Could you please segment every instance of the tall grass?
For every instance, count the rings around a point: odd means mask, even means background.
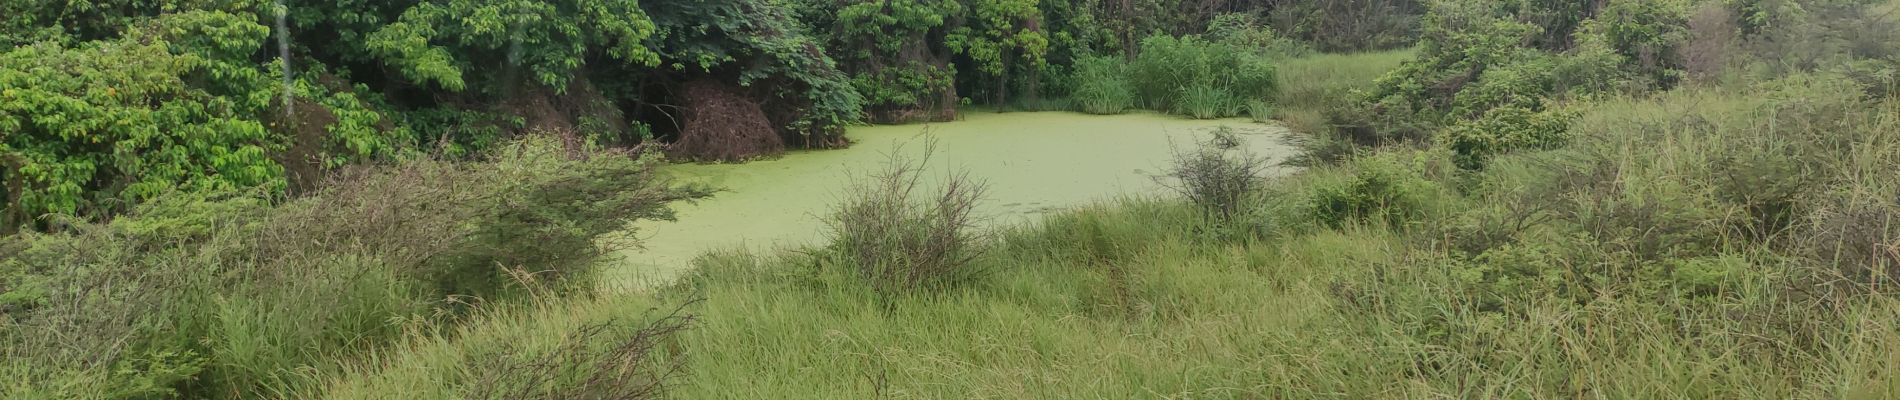
[[[1077,83],[1071,94],[1071,99],[1082,111],[1093,114],[1119,114],[1134,106],[1137,99],[1134,85],[1127,76],[1123,60],[1112,57],[1087,57],[1077,61],[1075,78]]]
[[[1238,99],[1233,94],[1222,88],[1209,85],[1197,84],[1182,88],[1175,103],[1177,113],[1200,119],[1211,119],[1232,116],[1237,108]]]
[[[482,399],[660,399],[675,394],[691,357],[681,345],[680,334],[696,327],[699,321],[680,307],[686,303],[664,304],[645,296],[615,296],[596,298],[545,299],[490,308],[460,326],[444,329],[413,332],[404,340],[363,357],[341,368],[313,371],[315,387],[285,397],[316,399],[426,399],[449,398]]]
[[[1317,54],[1284,60],[1277,65],[1280,79],[1283,84],[1273,98],[1277,118],[1297,133],[1321,133],[1326,131],[1325,114],[1327,110],[1351,106],[1358,98],[1355,92],[1371,89],[1377,80],[1396,68],[1404,61],[1412,58],[1414,52],[1410,50],[1345,54]]]
[[[1176,37],[1158,34],[1142,40],[1141,48],[1134,60],[1121,69],[1126,80],[1132,83],[1133,93],[1140,107],[1202,118],[1216,118],[1236,115],[1249,100],[1267,100],[1280,86],[1276,63],[1256,49],[1250,49],[1236,43],[1210,41],[1197,36]]]
[[[72,224],[68,233],[22,235],[0,239],[0,375],[0,398],[251,398],[301,390],[309,373],[334,368],[344,360],[400,338],[404,330],[429,329],[458,321],[469,310],[526,296],[585,292],[594,262],[614,240],[600,235],[621,230],[632,220],[670,217],[667,203],[704,195],[699,189],[675,188],[650,173],[653,160],[619,152],[570,151],[549,139],[504,147],[486,162],[413,161],[348,175],[314,196],[275,205],[246,194],[180,194],[161,199],[106,224]]]

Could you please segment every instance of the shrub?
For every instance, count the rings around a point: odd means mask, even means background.
[[[133,205],[173,190],[282,190],[285,186],[285,164],[271,158],[293,144],[306,145],[307,156],[324,167],[388,152],[394,141],[384,129],[371,127],[383,121],[349,91],[336,92],[305,79],[279,82],[248,57],[262,46],[270,30],[244,15],[200,10],[169,14],[130,26],[124,37],[69,46],[52,41],[23,45],[0,54],[0,133],[0,181],[20,190],[0,198],[0,234],[22,226],[46,227],[40,216],[51,214],[103,217],[125,211]],[[321,126],[304,127],[267,120],[283,107],[277,96],[289,88],[299,97],[299,118],[326,119]],[[302,144],[284,132],[293,129],[310,130],[315,137]]]
[[[1537,112],[1517,107],[1493,108],[1476,120],[1462,122],[1446,129],[1441,137],[1446,147],[1454,153],[1454,161],[1459,167],[1470,170],[1481,169],[1491,156],[1518,149],[1539,149],[1550,148],[1564,144],[1565,132],[1572,115],[1561,111],[1549,111]]]
[[[1804,229],[1799,241],[1807,254],[1829,270],[1828,278],[1843,278],[1846,283],[1876,288],[1900,283],[1900,190],[1845,190],[1825,194],[1813,205],[1814,209],[1802,223]]]
[[[979,272],[973,260],[981,250],[974,230],[977,220],[975,205],[984,197],[985,186],[960,173],[947,176],[933,189],[926,189],[923,175],[925,162],[906,160],[894,152],[883,171],[859,180],[843,203],[833,210],[827,222],[833,237],[830,248],[854,268],[852,272],[882,296],[899,296],[930,290],[947,288],[970,280]],[[926,161],[935,150],[933,143],[923,152]]]
[[[601,235],[622,230],[633,220],[671,218],[667,203],[704,196],[703,189],[674,187],[652,173],[653,158],[620,152],[570,152],[549,138],[505,147],[486,162],[410,161],[393,167],[355,172],[309,198],[273,206],[249,194],[172,194],[104,224],[73,223],[68,233],[0,237],[0,287],[31,287],[22,296],[9,289],[7,324],[0,326],[0,371],[10,383],[3,397],[62,397],[105,398],[142,396],[235,397],[283,391],[298,385],[307,371],[330,368],[338,358],[360,353],[399,336],[404,330],[451,322],[470,306],[540,294],[590,290],[590,268],[616,239]]]
[[[1318,54],[1281,61],[1275,69],[1282,86],[1275,94],[1271,103],[1277,107],[1278,117],[1298,133],[1317,133],[1325,130],[1323,115],[1326,110],[1350,106],[1359,100],[1358,92],[1369,90],[1378,79],[1412,56],[1411,51],[1389,51],[1374,53],[1346,54]]]
[[[1336,229],[1359,223],[1372,223],[1401,228],[1409,222],[1425,215],[1431,205],[1428,197],[1438,190],[1434,184],[1424,179],[1414,170],[1402,162],[1385,157],[1364,159],[1355,163],[1350,175],[1341,181],[1321,182],[1310,189],[1309,200],[1313,220],[1324,226]]]
[[[1205,34],[1210,40],[1228,45],[1237,49],[1278,59],[1306,56],[1313,52],[1310,46],[1302,42],[1281,36],[1269,27],[1265,26],[1255,15],[1244,13],[1226,13],[1215,16],[1208,23]]]
[[[1215,225],[1237,222],[1248,208],[1248,204],[1265,184],[1266,173],[1271,166],[1268,160],[1243,149],[1237,149],[1241,144],[1230,128],[1223,126],[1207,141],[1186,152],[1176,151],[1171,165],[1161,183],[1184,197],[1199,209],[1205,222]]]

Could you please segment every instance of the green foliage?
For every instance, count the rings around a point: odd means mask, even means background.
[[[340,361],[394,343],[407,329],[440,328],[456,321],[470,305],[499,304],[526,296],[589,292],[591,268],[620,237],[605,236],[638,219],[670,219],[669,202],[703,196],[704,190],[673,186],[651,174],[655,159],[614,152],[585,151],[578,159],[549,139],[504,148],[492,161],[462,163],[421,160],[354,177],[301,200],[275,206],[252,194],[177,193],[163,196],[108,224],[75,223],[67,233],[29,233],[0,239],[0,288],[10,288],[0,318],[0,373],[9,383],[0,394],[10,398],[138,398],[145,397],[248,398],[264,392],[284,395],[304,386],[310,373],[335,367]],[[34,289],[15,295],[14,286]]]
[[[282,174],[281,168],[269,159],[268,151],[278,145],[253,115],[268,98],[220,97],[209,88],[191,83],[199,80],[242,79],[244,74],[258,75],[256,69],[235,69],[213,57],[258,46],[265,33],[262,27],[219,13],[189,13],[177,15],[136,36],[108,42],[91,42],[79,48],[66,48],[50,42],[15,49],[0,56],[0,129],[0,154],[12,160],[3,173],[29,187],[20,198],[10,199],[8,224],[17,224],[42,214],[107,211],[178,188],[212,190],[273,184]],[[224,35],[195,36],[210,32],[191,29],[202,26]],[[174,44],[175,35],[191,35]]]
[[[1083,111],[1095,114],[1117,114],[1135,106],[1136,98],[1135,84],[1131,82],[1126,72],[1126,67],[1122,59],[1113,57],[1089,57],[1078,60],[1075,66],[1075,76],[1077,83],[1069,95],[1080,105]]]
[[[914,107],[937,99],[946,91],[954,91],[955,70],[945,60],[935,59],[949,50],[940,43],[931,43],[930,38],[945,35],[951,28],[951,19],[961,15],[965,10],[961,2],[945,0],[897,2],[863,1],[837,9],[831,48],[847,72],[853,74],[853,84],[865,98],[867,108],[890,107]]]
[[[1459,167],[1467,169],[1481,169],[1491,156],[1519,149],[1547,149],[1563,144],[1571,116],[1563,111],[1547,110],[1541,112],[1515,106],[1503,106],[1490,109],[1476,119],[1461,122],[1445,129],[1441,137],[1446,148],[1454,153],[1454,161]]]
[[[645,44],[656,28],[635,0],[507,1],[437,0],[422,2],[403,11],[399,19],[365,36],[364,48],[417,83],[431,83],[451,91],[461,91],[469,85],[468,73],[480,72],[478,84],[513,84],[498,81],[510,70],[523,69],[527,79],[563,92],[576,71],[587,62],[589,53],[597,50],[619,61],[641,65],[658,65],[660,56]]]
[[[1582,40],[1600,40],[1608,48],[1613,50],[1625,60],[1622,69],[1647,79],[1653,85],[1665,88],[1670,87],[1681,78],[1682,58],[1680,47],[1687,39],[1688,3],[1683,1],[1625,1],[1611,1],[1590,20],[1585,22],[1578,33]]]
[[[1489,155],[1517,148],[1544,146],[1563,134],[1565,117],[1550,115],[1546,108],[1550,102],[1622,92],[1666,88],[1678,81],[1682,68],[1677,48],[1685,39],[1687,6],[1678,2],[1618,1],[1596,3],[1522,0],[1505,2],[1449,1],[1432,3],[1425,17],[1418,57],[1379,80],[1375,89],[1367,93],[1363,104],[1333,108],[1326,117],[1336,131],[1330,136],[1347,137],[1361,145],[1397,142],[1421,142],[1434,135],[1443,135],[1465,168],[1479,168]]]
[[[1323,1],[1291,2],[1279,5],[1271,11],[1270,20],[1275,27],[1287,36],[1313,43],[1318,50],[1337,53],[1395,49],[1409,45],[1418,35],[1421,15],[1425,13],[1429,2],[1414,0],[1329,0]]]
[[[1261,22],[1254,14],[1236,13],[1224,13],[1216,16],[1209,22],[1204,36],[1213,41],[1223,43],[1240,50],[1270,56],[1276,59],[1283,59],[1304,56],[1312,52],[1311,48],[1305,44],[1281,36]]]
[[[1307,201],[1311,206],[1311,219],[1322,226],[1337,229],[1356,224],[1376,224],[1399,228],[1432,212],[1434,198],[1439,190],[1438,185],[1421,177],[1417,166],[1395,157],[1368,159],[1357,163],[1343,179],[1323,181],[1310,188]]]
[[[966,24],[953,29],[944,39],[950,50],[969,58],[975,69],[967,72],[975,74],[977,82],[991,82],[993,86],[978,88],[989,93],[994,102],[999,103],[1010,98],[1010,88],[1017,78],[1033,84],[1040,79],[1041,70],[1047,66],[1047,54],[1050,43],[1046,33],[1037,28],[1042,18],[1038,0],[971,0]]]
[[[1265,56],[1239,50],[1231,45],[1208,41],[1197,36],[1175,37],[1158,34],[1143,40],[1140,53],[1129,67],[1130,80],[1134,81],[1142,106],[1154,109],[1173,110],[1202,118],[1232,116],[1247,100],[1272,98],[1278,88],[1275,65]]]
[[[165,14],[210,11],[249,16],[265,2],[255,0],[105,0],[83,1],[45,0],[22,0],[0,4],[0,27],[0,45],[11,47],[40,42],[54,42],[70,45],[85,41],[102,40],[118,37],[142,24],[149,18]]]
[[[675,70],[694,68],[706,73],[736,69],[737,83],[742,86],[763,85],[769,88],[763,91],[775,101],[764,101],[773,112],[794,116],[774,121],[782,131],[815,136],[834,136],[842,134],[843,127],[859,121],[865,99],[854,88],[850,77],[839,70],[834,60],[825,53],[819,41],[806,33],[793,17],[790,10],[780,3],[751,0],[669,2],[665,7],[655,7],[647,11],[659,28],[652,47],[665,54],[667,63]]]
[[[1284,60],[1278,65],[1279,74],[1284,86],[1270,103],[1262,104],[1272,109],[1272,117],[1294,132],[1302,134],[1302,156],[1289,161],[1308,165],[1339,160],[1351,152],[1354,145],[1346,138],[1335,137],[1338,133],[1327,120],[1329,114],[1356,107],[1364,93],[1372,89],[1377,80],[1412,57],[1409,51],[1352,54],[1322,54]]]
[[[271,113],[282,110],[279,98],[288,89],[307,107],[331,117],[310,129],[323,133],[317,145],[324,165],[331,166],[388,152],[392,145],[385,130],[376,127],[383,119],[348,88],[336,90],[299,78],[287,89],[271,66],[249,62],[269,31],[239,15],[215,11],[196,11],[168,15],[139,24],[122,39],[90,41],[71,48],[50,41],[14,49],[0,56],[0,130],[0,153],[10,160],[0,173],[29,188],[6,204],[2,221],[10,228],[48,213],[93,215],[125,210],[127,206],[172,190],[226,190],[255,187],[282,188],[284,171],[274,157],[293,142],[279,133],[291,129]]]

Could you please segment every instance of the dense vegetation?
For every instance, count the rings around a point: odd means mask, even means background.
[[[469,158],[521,134],[558,135],[570,142],[625,146],[655,140],[680,144],[671,151],[677,158],[730,161],[768,155],[790,145],[843,146],[842,127],[856,123],[949,120],[960,105],[976,102],[1002,107],[1059,108],[1077,91],[1098,112],[1120,111],[1126,104],[1209,117],[1268,110],[1273,70],[1251,46],[1279,38],[1262,20],[1286,18],[1289,34],[1328,38],[1323,49],[1392,47],[1409,37],[1413,3],[1342,1],[1338,9],[1242,1],[748,0],[634,2],[629,0],[324,2],[247,0],[58,2],[34,0],[0,5],[0,46],[11,48],[0,56],[0,176],[8,188],[0,204],[0,230],[50,228],[48,215],[113,216],[166,192],[261,188],[274,193],[309,191],[340,166],[437,154]],[[1102,68],[1086,71],[1090,58],[1135,58],[1146,50],[1140,75],[1172,63],[1194,62],[1193,76],[1127,76],[1140,99],[1100,91]],[[1246,68],[1237,81],[1211,79],[1223,68]]]
[[[0,398],[938,398],[1317,398],[1896,398],[1900,389],[1900,143],[1900,6],[1881,0],[848,1],[844,0],[255,2],[225,1],[14,2],[0,8],[0,176],[6,191],[0,247]],[[709,253],[678,283],[646,293],[597,293],[590,280],[610,247],[631,244],[629,221],[671,218],[667,205],[711,194],[655,175],[661,140],[680,158],[744,159],[771,142],[837,146],[844,125],[948,119],[972,102],[1005,109],[1156,110],[1193,117],[1274,119],[1302,133],[1298,175],[1267,180],[1268,163],[1218,134],[1179,155],[1165,177],[1181,198],[1137,199],[1064,212],[1032,225],[980,232],[971,219],[985,187],[962,177],[922,185],[920,165],[901,160],[864,180],[830,215],[827,244],[777,253]]]

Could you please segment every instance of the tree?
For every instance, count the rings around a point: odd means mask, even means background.
[[[968,58],[975,68],[973,82],[987,83],[992,102],[1001,103],[1009,99],[1012,72],[1028,72],[1016,74],[1024,79],[1030,93],[1035,93],[1042,68],[1046,66],[1046,56],[1050,42],[1041,28],[1041,14],[1037,0],[973,0],[970,4],[970,18],[967,24],[956,29],[946,38],[949,48]]]
[[[267,154],[277,145],[253,113],[269,102],[269,92],[230,93],[223,97],[208,85],[193,83],[225,78],[240,82],[258,70],[220,62],[220,56],[242,54],[261,45],[268,30],[233,14],[201,11],[172,15],[147,24],[119,40],[89,42],[71,48],[50,41],[15,49],[0,56],[0,158],[7,159],[3,181],[25,187],[10,192],[4,221],[10,228],[47,213],[72,214],[123,209],[124,205],[174,189],[215,189],[272,185],[283,171]]]
[[[526,69],[531,81],[565,93],[571,78],[587,63],[590,52],[601,51],[616,60],[639,65],[658,65],[660,56],[645,45],[656,27],[634,0],[483,1],[473,0],[433,0],[419,3],[402,12],[400,19],[367,35],[365,46],[374,55],[399,69],[404,76],[416,82],[435,84],[453,92],[467,88],[470,72],[478,72],[482,81],[493,84],[515,84],[519,78],[510,78],[521,69]]]

